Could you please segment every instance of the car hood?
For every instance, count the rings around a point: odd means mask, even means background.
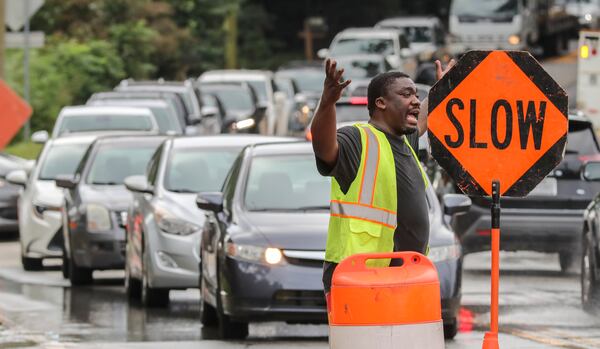
[[[197,193],[176,193],[166,192],[159,198],[162,202],[169,210],[173,214],[178,218],[188,221],[202,227],[206,217],[204,211],[197,208],[196,201]]]
[[[39,180],[34,182],[33,186],[34,193],[33,198],[33,202],[37,204],[42,204],[46,206],[55,207],[61,207],[63,204],[64,196],[62,188],[57,187],[54,180]]]
[[[106,206],[109,210],[120,211],[127,210],[133,198],[132,194],[122,185],[85,185],[79,187],[81,199],[83,203],[97,203]]]
[[[316,250],[321,251],[325,250],[327,235],[329,216],[329,212],[322,212],[297,213],[265,212],[247,212],[244,218],[246,222],[258,232],[264,236],[269,245],[283,249],[294,250]]]

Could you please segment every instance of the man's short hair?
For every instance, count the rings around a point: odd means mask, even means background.
[[[379,74],[372,79],[368,86],[367,96],[368,100],[368,108],[369,114],[371,117],[376,108],[375,102],[377,98],[384,96],[386,94],[389,87],[396,79],[403,78],[410,78],[407,74],[397,71],[392,71]]]

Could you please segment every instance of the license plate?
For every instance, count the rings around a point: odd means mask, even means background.
[[[557,182],[556,178],[547,177],[542,180],[527,196],[557,196]]]

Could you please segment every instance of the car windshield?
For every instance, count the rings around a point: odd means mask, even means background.
[[[211,86],[202,88],[202,92],[215,95],[223,104],[226,110],[246,111],[254,109],[254,104],[249,91],[240,86],[230,86],[216,87],[218,86],[210,87]]]
[[[336,59],[339,68],[344,68],[344,78],[349,79],[360,79],[371,78],[386,71],[383,60],[378,57],[368,58],[340,57]]]
[[[571,129],[568,133],[567,140],[566,154],[571,154],[588,155],[600,153],[597,145],[594,138],[593,131],[591,127],[584,127],[586,128],[574,129],[576,130]]]
[[[217,149],[195,148],[188,148],[176,149],[172,152],[166,172],[164,182],[164,186],[167,190],[177,192],[191,192],[189,193],[202,192],[219,191],[228,172],[234,161],[242,148],[237,148]]]
[[[458,16],[461,21],[475,21],[482,19],[512,20],[512,17],[518,13],[518,0],[453,0],[451,7],[451,14]]]
[[[343,122],[362,121],[366,121],[369,119],[369,115],[367,105],[363,104],[355,104],[357,105],[349,104],[336,104],[336,120],[338,123]]]
[[[152,112],[155,117],[156,122],[161,133],[165,133],[171,131],[181,135],[184,126],[180,124],[177,116],[175,111],[172,107],[168,106],[150,106],[149,108]]]
[[[423,26],[408,26],[402,28],[409,42],[414,43],[427,43],[433,41],[433,30],[431,27]]]
[[[305,92],[321,92],[323,88],[323,84],[325,76],[321,70],[305,69],[296,70],[284,71],[278,72],[278,75],[294,79],[300,91]]]
[[[149,131],[153,129],[153,125],[151,117],[147,115],[121,115],[113,114],[109,115],[103,114],[97,115],[81,115],[65,116],[61,123],[58,131],[58,135],[70,133],[96,131],[111,131],[115,130],[130,131]]]
[[[330,178],[321,176],[317,171],[314,156],[310,155],[284,155],[254,157],[251,164],[245,192],[245,207],[250,211],[267,211],[324,210],[329,209]]]
[[[348,38],[339,40],[334,46],[331,51],[331,56],[339,56],[357,54],[375,54],[388,55],[393,54],[394,50],[393,42],[391,39],[371,38]]]
[[[62,145],[52,145],[42,162],[39,177],[40,180],[55,180],[60,175],[73,175],[75,172],[89,144],[64,144]]]
[[[265,81],[259,80],[249,80],[251,81],[246,81],[255,91],[259,100],[264,101],[268,101],[267,94],[268,93],[267,89],[267,85]]]
[[[151,157],[157,148],[158,144],[120,144],[116,145],[107,145],[99,148],[93,160],[85,183],[97,185],[121,185],[126,177],[134,175],[143,175],[147,165]]]

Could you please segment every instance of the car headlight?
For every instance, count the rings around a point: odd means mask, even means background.
[[[520,42],[520,37],[517,35],[512,35],[508,37],[508,42],[512,45],[518,45]]]
[[[227,255],[233,258],[252,262],[263,263],[271,265],[275,265],[283,263],[283,255],[280,249],[271,247],[266,248],[257,246],[236,244],[232,242],[227,242],[225,248]]]
[[[584,16],[585,21],[590,22],[591,22],[593,17],[592,18],[592,14],[588,13],[587,12]]]
[[[54,207],[38,203],[33,203],[32,208],[34,213],[38,218],[43,219],[43,216],[46,211],[55,211],[60,212],[62,208],[58,207]]]
[[[461,249],[460,244],[455,243],[455,244],[430,248],[429,252],[427,256],[432,262],[440,262],[450,260],[454,260],[460,258],[461,254]]]
[[[106,231],[111,229],[111,223],[110,214],[109,210],[105,207],[101,205],[97,204],[88,204],[86,207],[86,216],[87,222],[86,224],[88,232],[99,232]]]
[[[250,128],[254,126],[255,126],[255,120],[251,118],[247,118],[249,119],[245,119],[235,122],[237,123],[232,124],[232,128],[235,130],[242,130]]]
[[[184,236],[192,234],[197,231],[202,229],[197,225],[182,219],[176,217],[170,212],[162,208],[157,207],[154,211],[155,220],[160,230],[167,234],[180,235]]]

